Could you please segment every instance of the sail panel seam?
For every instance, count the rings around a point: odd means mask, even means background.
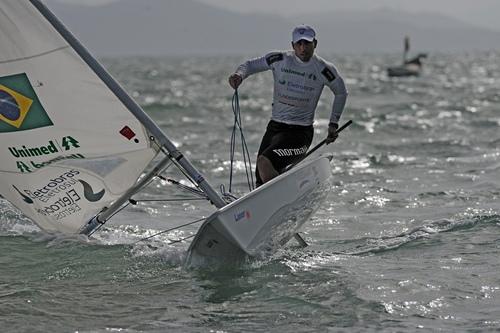
[[[0,64],[12,63],[13,62],[22,61],[32,59],[39,57],[44,56],[48,54],[56,52],[71,47],[68,45],[61,47],[51,50],[37,54],[30,56],[20,58],[5,60],[0,60]]]

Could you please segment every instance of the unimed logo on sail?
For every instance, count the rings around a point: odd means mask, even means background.
[[[0,132],[12,132],[32,129],[54,125],[42,106],[36,94],[25,73],[0,77]]]

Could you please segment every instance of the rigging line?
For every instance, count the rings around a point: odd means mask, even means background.
[[[175,158],[173,158],[169,152],[161,148],[165,148],[156,142],[156,140],[152,140],[154,144],[158,147],[159,150],[167,156],[168,156],[170,160],[179,170],[184,176],[187,179],[197,188],[193,189],[179,183],[176,184],[174,180],[161,176],[161,173],[165,172],[170,166],[170,165],[158,174],[159,175],[156,176],[165,181],[169,181],[175,184],[180,186],[184,186],[194,193],[202,195],[204,197],[208,198],[208,196],[201,190],[199,186],[182,167],[177,161]]]
[[[168,199],[145,199],[135,200],[131,198],[131,199],[128,200],[134,205],[140,202],[172,202],[191,201],[197,201],[206,200],[206,198],[188,198]]]
[[[168,159],[169,158],[171,163],[168,164],[164,169],[159,171],[157,174],[157,176],[158,176],[167,171],[170,167],[170,166],[174,164],[171,157],[169,156],[171,155],[167,155]]]
[[[161,179],[162,179],[161,175],[160,174],[166,171],[173,163],[172,162],[172,158],[171,160],[169,156],[170,162],[170,163],[161,170],[158,170],[157,174],[153,177],[145,184],[139,189],[137,191],[135,194],[139,193],[140,191],[148,186],[153,182],[155,176]],[[138,201],[131,198],[131,197],[127,200],[133,205],[136,205]],[[117,213],[113,213],[108,219],[115,215]],[[124,208],[122,208],[118,211],[120,211]]]
[[[152,238],[164,233],[179,229],[183,227],[191,225],[205,220],[207,218],[200,218],[200,219],[190,222],[162,231],[159,232],[147,237],[141,239],[132,243],[132,244],[136,244],[142,241],[144,241]]]
[[[161,148],[163,148],[163,146],[160,147],[161,150],[161,151],[169,157],[172,162],[179,170],[184,176],[187,179],[198,189],[200,188],[198,184],[195,181],[184,169],[176,159],[171,156],[168,152],[166,152],[162,149]]]
[[[229,193],[232,192],[232,182],[234,170],[234,162],[236,143],[236,131],[240,126],[240,122],[239,115],[240,117],[239,108],[239,102],[237,89],[236,88],[232,98],[232,109],[234,116],[233,127],[231,135],[231,140],[230,163],[231,161],[230,168],[230,174]]]
[[[180,183],[180,182],[170,178],[166,178],[162,176],[159,175],[158,177],[163,180],[171,183],[174,185],[178,186],[179,188],[187,191],[193,194],[195,194],[203,198],[208,199],[207,195],[202,191],[196,188],[193,188],[189,186]]]
[[[242,125],[241,114],[241,110],[239,104],[239,96],[236,88],[232,99],[232,109],[234,116],[234,120],[233,129],[231,134],[230,157],[230,175],[229,194],[232,190],[232,182],[234,170],[233,163],[234,165],[234,161],[236,142],[236,131],[238,128],[240,132],[240,136],[242,147],[242,152],[244,163],[248,186],[251,192],[255,187],[252,172],[252,168],[249,150],[244,136]]]
[[[150,185],[153,181],[154,177],[153,176],[147,183],[142,186],[141,190]],[[159,177],[159,174],[165,171],[169,166],[167,166],[164,170],[160,170],[156,176],[155,177]],[[135,192],[137,193],[140,191]]]
[[[239,97],[236,91],[235,96],[235,101],[238,115],[240,132],[244,162],[247,179],[247,181],[249,185],[249,189],[251,192],[254,188],[253,176],[252,169],[251,161],[249,152],[243,132],[243,129],[241,115],[241,110],[239,104]],[[248,162],[249,167],[247,169],[247,160]]]
[[[157,177],[164,181],[168,181],[170,180],[166,178],[162,176],[161,177],[161,173],[165,172],[172,164],[176,166],[187,179],[198,189],[199,189],[199,187],[194,181],[185,171],[180,165],[171,155],[168,151],[164,151],[162,148],[164,147],[159,145],[156,141],[157,140],[152,140],[154,144],[158,147],[158,149],[170,159],[171,163],[163,170],[157,174]],[[198,190],[199,192],[203,192],[204,191]]]
[[[229,188],[229,192],[233,191],[232,190],[232,183],[234,168],[233,170],[236,141],[236,137],[237,121],[238,121],[237,116],[235,110],[235,96],[237,93],[236,89],[232,99],[232,108],[234,116],[234,120],[233,127],[231,135],[230,144],[230,171]]]
[[[164,178],[160,175],[165,172],[169,169],[171,165],[175,164],[174,161],[170,155],[171,154],[166,153],[162,150],[160,145],[158,143],[154,138],[153,136],[150,136],[150,140],[153,144],[157,146],[158,150],[165,154],[170,160],[170,163],[167,165],[161,170],[159,170],[155,176],[163,180]],[[142,187],[143,188],[144,188],[150,185],[153,180],[154,177],[153,177],[148,181],[149,182]]]
[[[243,131],[242,124],[241,122],[241,137],[244,154],[245,157],[246,155],[246,159],[248,162],[248,168],[246,168],[247,178],[247,182],[250,174],[250,180],[249,184],[251,184],[251,186],[249,186],[250,191],[254,189],[255,189],[254,181],[253,177],[252,166],[250,155],[250,153],[245,139],[243,135]],[[241,115],[240,117],[240,122],[241,120]],[[246,166],[246,161],[245,164]]]
[[[220,191],[224,198],[229,200],[229,202],[231,202],[238,199],[238,197],[237,197],[231,193],[230,192],[226,192],[224,184],[220,184]]]
[[[183,241],[194,237],[196,235],[194,234],[191,235],[177,240],[170,240],[170,242],[166,245],[172,245],[170,244],[178,243]]]

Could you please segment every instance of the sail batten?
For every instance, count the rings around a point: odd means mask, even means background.
[[[29,56],[19,58],[4,60],[0,61],[0,64],[5,64],[20,61],[27,60],[39,57],[55,52],[68,48],[70,47],[68,46],[65,46],[57,48],[47,51],[37,54]]]

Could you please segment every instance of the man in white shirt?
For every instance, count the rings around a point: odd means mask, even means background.
[[[258,186],[277,176],[290,164],[297,162],[304,156],[312,141],[313,135],[313,124],[316,107],[324,86],[328,86],[335,95],[328,129],[327,144],[335,141],[337,137],[338,123],[347,99],[347,90],[342,78],[333,64],[314,54],[317,45],[316,34],[312,27],[305,25],[299,25],[292,31],[292,45],[293,51],[279,51],[271,52],[262,57],[249,60],[239,66],[234,74],[229,77],[229,83],[232,88],[237,89],[245,78],[253,74],[272,69],[274,80],[274,90],[271,120],[268,125],[260,146],[257,159],[256,177]]]

